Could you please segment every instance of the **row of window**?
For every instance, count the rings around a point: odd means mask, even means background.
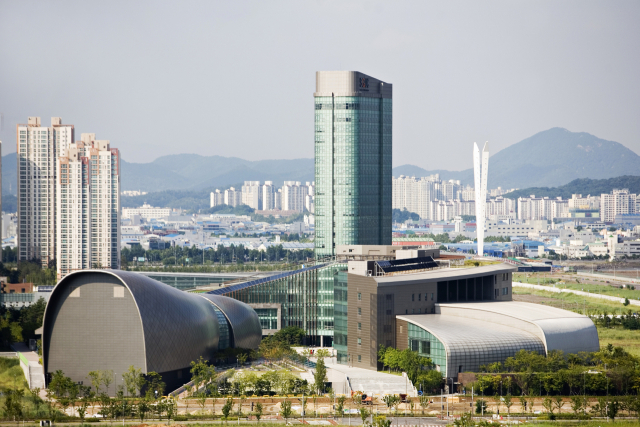
[[[425,293],[424,296],[424,301],[427,301],[429,296],[428,293]],[[431,293],[430,301],[434,301],[434,293]],[[421,301],[422,294],[420,293],[418,293],[418,301]],[[412,294],[412,301],[415,301],[415,295],[417,294]]]

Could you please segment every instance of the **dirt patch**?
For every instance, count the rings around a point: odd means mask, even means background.
[[[559,308],[563,308],[563,302],[556,299],[535,295],[525,294],[515,294],[515,292],[512,296],[513,301],[518,301],[546,305]]]

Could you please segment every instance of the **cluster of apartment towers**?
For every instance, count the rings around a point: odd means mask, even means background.
[[[246,205],[256,210],[269,211],[277,211],[314,212],[315,182],[285,181],[282,187],[278,189],[273,185],[273,181],[267,181],[263,184],[258,181],[245,181],[239,192],[233,187],[222,191],[218,189],[210,193],[210,207],[225,205],[235,207],[241,205]]]
[[[42,126],[40,117],[29,117],[27,124],[17,124],[18,211],[18,227],[17,240],[19,261],[39,260],[43,266],[50,266],[55,259],[59,278],[73,271],[89,268],[120,268],[120,155],[117,148],[111,148],[108,140],[97,140],[93,133],[82,133],[79,141],[75,141],[74,125],[63,124],[60,117],[52,117],[50,127]]]
[[[476,215],[475,198],[475,189],[471,186],[462,186],[459,180],[441,180],[439,173],[425,177],[409,177],[401,175],[397,178],[392,179],[393,209],[406,209],[419,215],[421,219],[436,221],[449,221],[457,216],[470,215]],[[499,187],[488,191],[488,195],[492,197],[486,201],[486,217],[498,217],[507,216],[516,212],[516,200],[502,198],[502,195],[517,189],[503,189]]]
[[[604,222],[614,222],[616,215],[636,214],[640,212],[640,195],[633,194],[627,189],[614,189],[610,194],[590,195],[573,194],[569,199],[530,196],[512,199],[501,196],[517,189],[503,189],[499,187],[488,192],[485,208],[486,219],[495,220],[517,219],[522,220],[552,220],[556,218],[580,218],[585,213]],[[475,191],[473,187],[460,185],[460,181],[454,180],[442,181],[438,173],[430,176],[418,178],[402,176],[393,179],[393,208],[417,213],[421,219],[436,221],[449,221],[458,216],[475,215]]]

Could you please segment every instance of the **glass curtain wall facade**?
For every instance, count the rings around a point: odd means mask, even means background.
[[[228,296],[248,304],[281,304],[281,329],[290,326],[297,326],[307,331],[307,345],[317,345],[332,346],[334,331],[334,283],[339,272],[347,270],[347,263],[332,263],[316,269],[305,270],[299,273],[272,280],[265,279],[262,283],[234,290],[227,293],[222,289],[217,294]],[[258,314],[260,318],[261,324],[272,324],[269,312],[262,310]]]
[[[260,322],[262,330],[269,329],[273,330],[277,329],[277,309],[273,309],[269,308],[265,309],[255,308],[254,309],[258,315]]]
[[[346,271],[337,273],[334,290],[334,321],[335,325],[333,346],[336,350],[337,354],[337,362],[343,364],[348,364],[348,353],[347,344],[348,326],[347,322],[348,318],[348,274]]]
[[[392,183],[392,110],[391,85],[357,72],[319,72],[315,100],[315,179],[316,185],[315,208],[315,257],[334,256],[336,245],[391,245]],[[342,93],[358,96],[341,96]]]
[[[416,325],[408,323],[408,348],[419,353],[420,356],[431,358],[432,362],[436,365],[436,369],[440,371],[446,378],[446,369],[447,365],[446,361],[446,351],[443,343],[432,334]]]

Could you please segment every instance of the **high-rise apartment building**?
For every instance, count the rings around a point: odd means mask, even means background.
[[[300,212],[304,212],[305,206],[305,198],[308,193],[308,187],[297,181],[284,181],[284,184],[282,188],[282,210],[288,210]]]
[[[616,215],[625,214],[632,214],[636,213],[637,194],[630,194],[629,189],[615,189],[609,194],[602,194],[600,202],[600,219],[604,222],[613,222]]]
[[[359,72],[351,71],[321,71],[316,73],[315,112],[315,182],[316,186],[315,209],[316,222],[315,253],[317,257],[335,255],[336,245],[391,245],[392,202],[392,85]]]
[[[74,125],[63,125],[58,117],[51,118],[51,127],[42,126],[40,117],[29,117],[27,124],[17,124],[18,217],[18,231],[17,235],[18,253],[18,261],[39,259],[44,267],[56,257],[56,205],[58,201],[56,194],[56,186],[58,157],[65,155],[74,138]]]
[[[256,210],[262,209],[262,196],[260,182],[258,181],[245,181],[241,189],[241,203],[250,207]]]
[[[224,204],[234,207],[239,206],[242,202],[242,191],[237,191],[234,187],[230,187],[230,188],[224,191]]]
[[[90,268],[102,268],[119,269],[120,262],[120,162],[118,149],[110,147],[109,141],[95,139],[95,134],[83,133],[80,141],[70,144],[59,158],[56,183],[58,199],[56,215],[57,243],[56,255],[58,270],[58,277],[62,277],[75,270]]]
[[[224,193],[222,192],[218,189],[214,190],[216,191],[210,193],[210,207],[212,208],[216,206],[219,206],[224,204]]]
[[[265,181],[265,183],[262,187],[262,196],[263,210],[271,210],[275,209],[275,188],[272,181]]]

